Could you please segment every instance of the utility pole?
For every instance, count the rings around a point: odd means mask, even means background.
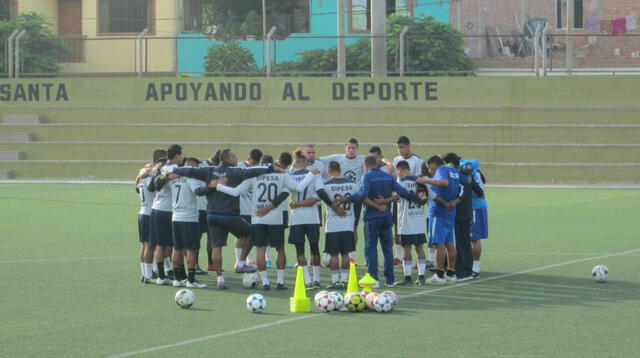
[[[262,44],[263,49],[262,53],[263,65],[266,63],[266,59],[265,55],[266,51],[266,39],[267,35],[266,14],[266,0],[262,0],[262,31],[263,29]]]
[[[346,77],[346,51],[345,44],[344,13],[344,0],[337,0],[337,37],[338,35],[337,44],[337,73],[338,77]]]
[[[371,65],[372,77],[387,77],[387,53],[385,31],[386,9],[386,1],[382,0],[372,0],[371,4]]]
[[[573,64],[573,40],[572,36],[574,25],[574,0],[567,0],[567,18],[566,25],[567,29],[566,52],[565,67],[566,65],[567,76],[572,76]]]

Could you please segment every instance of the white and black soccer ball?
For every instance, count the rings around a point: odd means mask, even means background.
[[[385,294],[381,294],[376,297],[374,301],[374,307],[375,311],[381,313],[388,312],[392,310],[394,306],[392,302],[392,298],[389,295]]]
[[[316,307],[322,312],[330,312],[335,310],[335,303],[333,299],[333,296],[329,294],[326,294],[320,297],[319,297],[316,303]]]
[[[194,304],[195,300],[195,295],[191,290],[187,289],[181,289],[176,293],[175,298],[175,303],[180,307],[184,309],[188,309],[189,308]]]
[[[242,280],[244,288],[255,288],[260,279],[257,273],[247,273],[243,274],[243,280]]]
[[[323,290],[315,294],[314,299],[314,304],[316,304],[317,305],[319,298],[325,295],[328,295],[329,293],[329,291]]]
[[[249,311],[253,313],[260,313],[264,311],[266,307],[266,299],[260,294],[252,294],[247,298],[246,302],[246,306]]]
[[[329,296],[331,296],[335,304],[335,310],[338,311],[344,307],[345,305],[345,301],[343,295],[338,292],[331,292],[330,291]]]
[[[376,309],[375,308],[374,305],[375,304],[375,300],[380,294],[376,292],[372,292],[368,294],[367,294],[365,298],[365,301],[367,309],[372,310]]]
[[[382,293],[389,296],[392,302],[393,306],[395,306],[398,304],[399,300],[398,296],[395,292],[387,290]]]
[[[603,282],[607,281],[609,276],[609,272],[608,268],[604,265],[600,264],[601,265],[596,265],[592,270],[592,275],[595,281],[598,282]]]

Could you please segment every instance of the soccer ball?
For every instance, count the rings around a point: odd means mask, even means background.
[[[604,265],[596,265],[592,270],[592,275],[596,282],[604,282],[608,280],[608,276],[609,272],[607,267]]]
[[[373,310],[374,308],[374,302],[375,300],[380,294],[376,292],[372,292],[367,295],[366,296],[365,300],[366,306],[369,310]]]
[[[336,292],[330,292],[329,295],[331,297],[335,304],[335,310],[338,311],[344,307],[345,303],[343,296],[340,293]]]
[[[246,306],[249,311],[253,313],[260,313],[264,311],[266,307],[266,299],[260,294],[253,294],[248,297],[246,302]]]
[[[177,292],[175,296],[175,303],[180,307],[184,309],[187,309],[191,307],[194,303],[195,299],[195,295],[191,290],[187,289],[182,289]]]
[[[319,291],[314,297],[314,302],[317,306],[319,300],[321,297],[329,294],[329,291],[328,291],[322,290],[324,291]]]
[[[393,306],[395,306],[398,304],[399,300],[399,299],[396,293],[392,291],[385,291],[381,294],[386,295],[388,295],[390,298],[392,302]]]
[[[322,312],[329,312],[335,310],[335,302],[333,299],[333,295],[327,294],[318,298],[316,302],[316,307]]]
[[[392,310],[393,306],[391,297],[385,294],[381,294],[376,297],[374,303],[374,308],[376,312],[388,312]]]
[[[255,288],[258,282],[259,282],[259,278],[258,274],[254,273],[245,273],[243,276],[243,286],[246,288]]]
[[[360,312],[364,310],[365,306],[365,300],[363,296],[359,294],[353,294],[347,301],[347,308],[352,312]]]

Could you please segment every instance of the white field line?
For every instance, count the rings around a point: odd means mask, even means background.
[[[108,358],[119,358],[132,356],[147,353],[151,353],[164,350],[215,339],[247,332],[249,332],[306,319],[310,318],[327,316],[320,314],[309,314],[301,316],[277,321],[213,335],[205,336],[171,344],[164,345],[140,350],[123,353],[111,356]],[[640,252],[640,248],[627,251],[591,257],[538,267],[534,268],[471,281],[461,283],[453,285],[444,286],[411,294],[398,296],[402,299],[409,299],[438,292],[458,287],[506,278],[523,274],[535,272],[578,263],[626,255]]]
[[[136,257],[128,256],[112,256],[110,257],[92,257],[70,258],[52,258],[30,259],[26,259],[4,260],[0,260],[0,264],[21,263],[33,263],[50,262],[71,261],[104,260],[120,260],[129,259],[133,260]]]

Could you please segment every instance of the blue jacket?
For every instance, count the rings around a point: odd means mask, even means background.
[[[359,202],[367,198],[373,200],[378,197],[387,198],[392,197],[392,192],[396,192],[400,196],[406,199],[416,201],[415,192],[407,190],[396,182],[392,175],[384,172],[378,168],[373,168],[366,172],[362,177],[362,182],[360,190],[357,194],[350,196],[350,200],[354,202]],[[365,205],[364,212],[364,221],[382,218],[387,218],[391,219],[391,205],[388,204],[386,212],[381,212]]]

